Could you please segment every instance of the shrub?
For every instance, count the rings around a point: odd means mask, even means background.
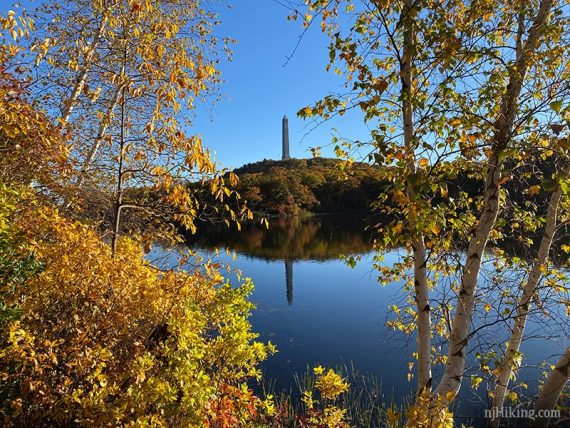
[[[211,264],[194,271],[159,271],[146,261],[141,247],[134,239],[122,238],[116,257],[112,258],[110,248],[95,231],[80,223],[67,220],[50,207],[39,207],[27,213],[18,211],[13,203],[11,233],[22,238],[44,269],[5,295],[6,304],[20,306],[20,316],[9,321],[2,336],[0,397],[5,425],[12,426],[205,426],[243,426],[257,417],[258,409],[269,406],[251,394],[246,383],[248,379],[261,376],[257,365],[274,349],[257,341],[247,319],[253,305],[247,300],[253,286],[249,280],[234,289]]]

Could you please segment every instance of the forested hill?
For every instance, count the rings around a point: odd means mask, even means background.
[[[341,169],[342,161],[328,158],[313,158],[311,159],[293,159],[281,161],[269,160],[244,165],[234,171],[240,178],[238,190],[253,211],[274,215],[293,215],[303,211],[323,213],[354,211],[368,211],[372,202],[381,194],[385,186],[380,169],[365,163],[353,163],[349,169]]]

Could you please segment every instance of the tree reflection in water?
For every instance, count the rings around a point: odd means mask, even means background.
[[[242,225],[242,230],[238,231],[235,226],[229,227],[222,225],[210,225],[199,227],[197,234],[187,238],[189,243],[196,248],[207,250],[212,250],[216,248],[227,248],[239,254],[258,259],[270,261],[283,261],[285,266],[286,294],[288,303],[293,304],[293,266],[295,261],[324,261],[338,258],[342,255],[357,255],[369,253],[372,248],[372,234],[366,230],[367,222],[360,216],[319,216],[307,218],[286,218],[272,219],[268,228],[256,223],[247,223]]]

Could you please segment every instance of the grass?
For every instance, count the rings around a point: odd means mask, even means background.
[[[336,405],[346,410],[346,421],[351,427],[374,428],[381,428],[388,427],[387,418],[388,408],[403,414],[403,409],[407,408],[413,399],[412,395],[405,397],[398,405],[392,397],[385,396],[382,391],[382,384],[374,375],[359,373],[353,364],[344,364],[333,368],[339,374],[344,377],[350,385],[349,391],[341,395]],[[280,426],[293,428],[300,427],[299,420],[301,416],[307,414],[307,410],[301,398],[304,391],[313,391],[316,379],[311,368],[307,367],[305,372],[294,376],[296,391],[275,391],[275,382],[267,379],[263,385],[264,396],[271,395],[275,397],[277,412]]]

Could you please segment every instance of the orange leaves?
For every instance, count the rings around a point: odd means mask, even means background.
[[[429,159],[425,158],[421,158],[418,163],[422,169],[423,168],[426,169],[429,165]]]
[[[539,194],[541,189],[539,185],[532,185],[534,186],[530,186],[528,190],[528,194],[531,196],[537,195]]]

